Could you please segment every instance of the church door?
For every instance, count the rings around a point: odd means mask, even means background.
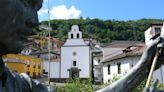
[[[79,78],[79,71],[72,71],[71,77],[72,79]]]
[[[69,74],[71,79],[79,78],[79,73],[80,69],[76,68],[73,68],[69,69],[69,73],[71,74]]]

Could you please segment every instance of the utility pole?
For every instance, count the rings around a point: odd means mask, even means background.
[[[50,69],[51,56],[50,51],[51,53],[51,47],[50,44],[51,46],[50,42],[51,38],[50,34],[51,36],[50,31],[50,25],[51,27],[50,20],[50,0],[48,0],[48,19],[49,17],[48,22],[48,34],[49,38],[48,43],[48,52],[49,56],[48,54],[49,64],[49,68],[48,79],[49,81],[48,82],[50,86],[50,74],[51,70],[50,72],[51,67]]]

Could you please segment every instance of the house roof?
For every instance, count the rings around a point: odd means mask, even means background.
[[[161,22],[156,22],[158,23],[153,23],[149,25],[149,27],[152,26],[163,26],[163,23]]]
[[[34,55],[43,54],[48,54],[50,52],[47,50],[43,50],[41,51],[37,51],[30,53],[30,55]],[[60,55],[60,52],[54,51],[50,51],[51,54]]]
[[[128,57],[142,55],[143,51],[145,50],[146,46],[145,44],[134,44],[136,45],[132,45],[126,48],[121,50],[120,48],[119,50],[119,54],[117,51],[117,54],[112,54],[105,58],[103,62],[106,63],[104,62],[108,62],[118,59]]]
[[[151,24],[147,26],[145,30],[146,30],[150,27],[155,26],[163,26],[163,23],[161,22],[154,22],[156,23],[151,23]]]
[[[52,38],[53,41],[58,43],[62,45],[65,43],[57,38]]]
[[[103,54],[104,56],[104,60],[111,58],[115,56],[123,53],[123,49],[124,50],[127,48],[135,45],[144,44],[143,42],[135,41],[115,41],[111,43],[107,46],[103,48],[104,50]]]
[[[126,48],[132,45],[137,44],[143,44],[143,42],[137,41],[114,41],[107,46],[104,47],[107,48]]]
[[[31,35],[33,36],[29,36],[28,39],[29,40],[42,39],[49,40],[49,37],[45,37],[36,35]],[[57,38],[51,37],[50,37],[52,41],[58,43],[63,44],[65,43]]]

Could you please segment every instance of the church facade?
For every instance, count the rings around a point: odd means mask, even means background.
[[[76,77],[81,79],[85,79],[90,78],[92,74],[91,71],[92,70],[91,65],[91,56],[90,46],[86,44],[82,37],[82,33],[79,29],[79,27],[78,25],[74,25],[71,27],[71,31],[68,34],[68,38],[64,44],[61,48],[61,60],[58,65],[59,65],[58,69],[55,70],[59,70],[58,74],[55,75],[59,75],[55,77],[57,78],[51,78],[51,81],[66,81],[70,79],[76,78]]]

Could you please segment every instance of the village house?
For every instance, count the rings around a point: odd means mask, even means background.
[[[114,77],[122,76],[128,72],[137,62],[139,60],[142,53],[142,51],[145,46],[146,45],[142,42],[134,41],[115,41],[108,45],[109,46],[104,47],[104,60],[102,61],[103,65],[103,82],[105,83],[110,82],[113,78]]]
[[[31,57],[39,58],[43,60],[43,74],[47,76],[48,76],[50,70],[50,74],[53,74],[54,70],[53,72],[54,69],[52,68],[55,67],[54,63],[57,62],[61,61],[60,60],[60,49],[63,44],[63,42],[56,38],[51,37],[50,40],[50,54],[48,48],[49,37],[45,37],[36,35],[32,35],[34,36],[31,36],[28,38],[30,42],[27,43],[21,53],[21,54],[28,55],[33,56]],[[50,55],[50,59],[49,61],[49,57]],[[50,64],[50,69],[49,67]]]
[[[103,55],[103,49],[104,48],[100,47],[100,45],[95,45],[97,46],[92,47],[92,56],[93,68],[93,72],[94,78],[93,76],[94,83],[98,84],[96,83],[102,83],[103,81],[103,71],[102,67]]]
[[[150,39],[154,36],[161,33],[161,31],[163,24],[161,23],[152,23],[154,24],[150,24],[150,25],[145,32],[145,44],[148,45],[152,42],[151,41]]]
[[[114,42],[112,43],[108,46],[104,48],[104,53],[103,70],[103,82],[105,83],[110,82],[113,78],[115,76],[124,76],[132,67],[136,65],[145,49],[150,43],[151,38],[160,33],[162,28],[162,24],[151,24],[145,32],[145,43],[139,42],[139,43],[134,41],[132,44],[127,41],[125,42]],[[163,66],[160,67],[160,68],[153,72],[153,78],[157,79],[161,82],[164,82],[163,79],[164,78],[163,73]]]
[[[164,27],[163,23],[154,23],[152,24],[151,24],[145,32],[145,44],[148,45],[151,43],[151,39],[156,35],[160,35],[161,32],[164,33]],[[163,64],[160,68],[155,71],[154,70],[153,76],[154,78],[159,80],[160,82],[164,83],[164,72],[163,74],[164,69],[164,65]]]
[[[30,77],[35,78],[41,77],[43,73],[43,61],[40,59],[32,57],[26,55],[16,54],[8,54],[4,56],[3,55],[3,59],[5,63],[5,65],[13,71],[19,73],[27,73]]]

